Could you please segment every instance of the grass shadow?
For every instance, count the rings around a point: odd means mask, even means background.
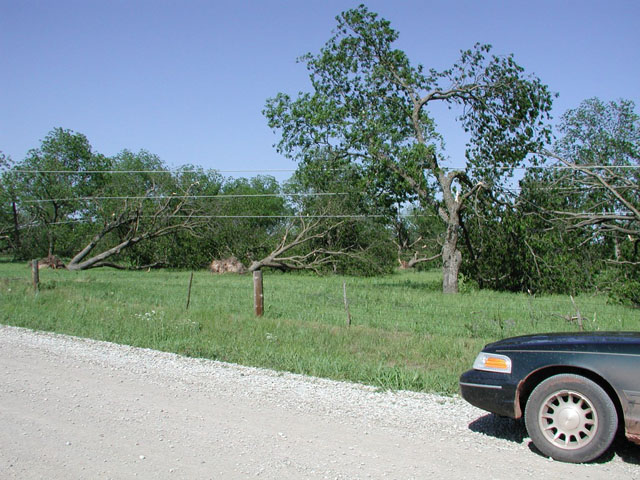
[[[528,442],[528,448],[534,453],[541,456],[546,456],[540,452],[530,440],[523,421],[499,416],[494,414],[487,414],[477,419],[469,424],[469,429],[474,432],[520,444]],[[602,464],[610,462],[616,456],[626,463],[636,465],[640,465],[640,447],[627,440],[623,435],[619,434],[615,439],[611,447],[604,455],[589,463]]]

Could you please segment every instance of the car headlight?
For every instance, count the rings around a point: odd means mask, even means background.
[[[504,373],[508,374],[511,373],[512,367],[511,359],[507,356],[483,352],[480,352],[477,357],[472,367],[477,370]]]

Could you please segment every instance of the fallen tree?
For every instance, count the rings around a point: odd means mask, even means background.
[[[133,205],[128,201],[124,201],[124,205],[118,215],[112,214],[113,219],[104,223],[102,227],[91,239],[67,264],[67,270],[82,270],[101,267],[127,268],[107,260],[119,254],[125,249],[142,242],[161,237],[179,231],[188,231],[195,235],[197,227],[204,224],[188,206],[188,190],[182,197],[169,197],[159,200],[154,199],[155,207],[153,211],[149,213],[149,206],[145,204],[145,198],[137,200]],[[105,241],[113,232],[118,232],[117,240],[110,242]],[[98,247],[107,244],[102,248]]]
[[[344,223],[344,221],[331,222],[327,223],[326,219],[322,216],[316,216],[311,218],[300,216],[289,220],[284,227],[284,231],[276,247],[263,259],[252,262],[248,270],[251,272],[265,268],[274,268],[282,271],[299,270],[311,270],[318,272],[322,268],[332,264],[337,256],[352,255],[356,255],[348,249],[331,250],[323,246],[307,247],[314,242],[323,240],[334,230]]]

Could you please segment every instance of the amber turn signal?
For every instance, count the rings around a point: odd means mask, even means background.
[[[506,373],[511,373],[512,366],[510,357],[502,355],[481,352],[477,357],[472,368],[478,370]]]

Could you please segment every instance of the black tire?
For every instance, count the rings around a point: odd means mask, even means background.
[[[615,436],[618,425],[618,418],[615,406],[606,392],[596,383],[582,376],[570,374],[559,374],[546,379],[535,388],[528,399],[525,410],[525,422],[528,433],[536,447],[544,454],[560,461],[575,463],[589,462],[602,455],[610,446]]]

